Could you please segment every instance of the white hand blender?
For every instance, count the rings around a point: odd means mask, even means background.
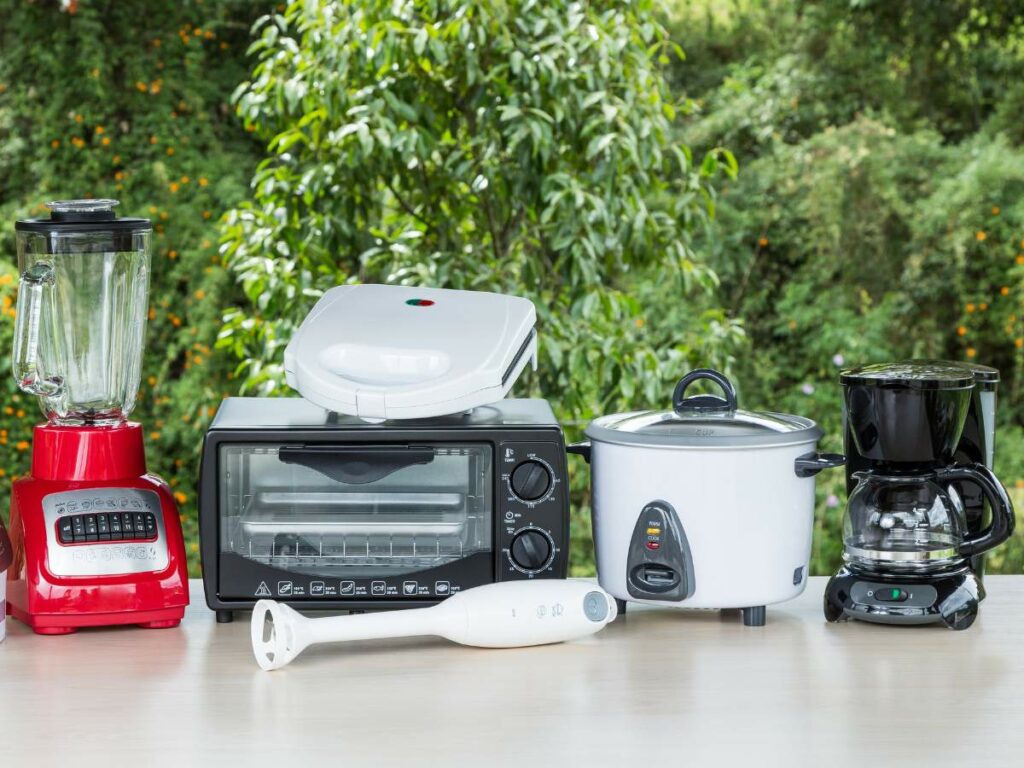
[[[320,643],[430,635],[443,637],[461,644],[493,648],[528,646],[566,641],[594,634],[616,617],[616,605],[612,597],[592,583],[566,580],[538,580],[532,581],[495,583],[456,593],[434,607],[314,619],[307,618],[288,606],[271,600],[258,600],[252,613],[251,634],[254,653],[259,666],[265,670],[276,670],[288,664],[310,645]]]

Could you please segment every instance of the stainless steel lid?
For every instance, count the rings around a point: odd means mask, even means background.
[[[673,396],[673,411],[643,411],[608,415],[597,418],[588,425],[584,433],[593,441],[627,445],[690,448],[762,447],[815,442],[822,436],[822,431],[813,420],[791,414],[738,410],[735,390],[726,376],[712,369],[699,369],[688,374],[677,384]],[[685,395],[687,387],[699,380],[715,382],[722,390],[725,397],[710,395]]]

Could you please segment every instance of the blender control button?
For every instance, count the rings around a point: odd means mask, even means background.
[[[155,515],[151,513],[147,513],[145,516],[145,530],[147,538],[152,537],[156,535],[156,519]]]
[[[86,535],[95,535],[98,533],[97,524],[97,520],[95,515],[84,515],[84,522]]]
[[[71,543],[74,539],[72,520],[70,517],[66,516],[58,519],[58,539],[60,543]]]
[[[145,517],[144,513],[139,512],[133,514],[134,520],[134,530],[137,538],[144,538],[146,534]]]
[[[74,542],[85,541],[86,534],[83,517],[79,515],[71,517]]]
[[[115,513],[109,516],[109,527],[112,538],[122,538],[122,533],[121,517],[119,514]]]
[[[126,513],[121,514],[122,522],[122,531],[124,539],[133,539],[135,530],[132,513]]]
[[[108,514],[96,514],[97,530],[100,536],[109,535],[110,531]]]

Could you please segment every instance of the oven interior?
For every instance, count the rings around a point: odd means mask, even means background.
[[[403,574],[443,565],[492,548],[493,501],[491,445],[477,443],[362,446],[324,444],[304,446],[281,443],[229,443],[220,446],[220,551],[232,552],[257,562],[294,572],[362,578]]]

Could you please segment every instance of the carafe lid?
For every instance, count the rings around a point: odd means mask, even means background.
[[[967,365],[954,362],[927,360],[909,360],[897,362],[874,364],[843,370],[840,374],[840,381],[843,386],[861,386],[926,390],[961,389],[971,389],[975,382],[975,373]]]
[[[673,409],[664,411],[643,411],[615,414],[599,417],[590,423],[585,432],[591,440],[615,444],[659,447],[698,448],[758,447],[815,442],[822,436],[822,431],[812,419],[784,413],[739,410],[735,390],[727,377],[712,369],[700,369],[692,372],[679,381],[673,394]],[[700,379],[716,383],[723,391],[723,397],[712,395],[686,395],[687,388]]]
[[[153,230],[149,219],[133,217],[117,217],[113,209],[119,205],[119,201],[111,199],[80,199],[48,202],[51,216],[17,220],[14,229],[20,233],[31,233],[45,236],[49,242],[48,252],[73,252],[73,247],[57,247],[56,243],[61,238],[75,235],[80,233],[94,235],[110,232],[113,240],[112,249],[118,251],[135,249],[131,239],[133,235],[147,233]]]

